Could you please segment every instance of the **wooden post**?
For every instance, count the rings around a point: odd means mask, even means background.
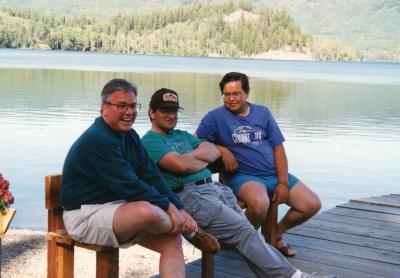
[[[215,276],[214,270],[215,262],[215,255],[203,252],[202,251],[201,270],[201,278],[214,278]]]
[[[73,278],[74,276],[74,246],[72,245],[57,242],[56,245],[56,268],[57,278]]]
[[[111,278],[118,277],[119,273],[119,249],[117,248],[104,248],[104,250],[98,251],[96,253],[96,278]]]

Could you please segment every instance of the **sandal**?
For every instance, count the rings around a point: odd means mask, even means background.
[[[289,244],[286,244],[283,240],[282,236],[278,237],[277,238],[276,249],[283,255],[286,257],[294,257],[295,255],[295,253]],[[279,244],[277,243],[282,243],[281,246],[278,247]]]

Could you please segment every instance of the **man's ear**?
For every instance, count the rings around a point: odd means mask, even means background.
[[[155,115],[153,114],[155,114],[155,110],[154,110],[151,108],[148,109],[148,114],[150,119],[153,120],[155,119]]]

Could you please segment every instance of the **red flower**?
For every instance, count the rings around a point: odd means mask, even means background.
[[[11,192],[9,191],[7,191],[7,193],[6,191],[2,197],[3,201],[8,204],[10,205],[14,203],[14,198]]]
[[[3,179],[1,180],[0,181],[0,190],[2,190],[7,191],[9,187],[9,183],[8,180],[4,179]]]
[[[0,211],[3,211],[10,207],[10,205],[14,203],[14,198],[12,194],[9,190],[9,181],[3,178],[3,176],[0,172]]]

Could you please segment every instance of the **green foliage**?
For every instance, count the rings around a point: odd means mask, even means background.
[[[284,8],[289,14],[295,18],[296,23],[300,25],[303,30],[316,37],[339,40],[343,43],[353,48],[356,56],[361,59],[386,60],[397,59],[400,55],[400,1],[396,0],[331,0],[327,1],[299,0],[256,0],[252,2],[258,7]]]
[[[274,10],[269,8],[255,12],[249,1],[239,1],[209,4],[199,3],[142,15],[132,14],[121,14],[102,20],[82,15],[68,16],[40,13],[25,9],[21,10],[4,8],[0,11],[0,47],[23,48],[43,48],[67,50],[120,52],[127,53],[145,53],[196,56],[206,56],[213,55],[237,57],[254,55],[273,50],[290,47],[292,51],[302,52],[307,48],[315,50],[319,59],[350,60],[355,56],[336,44],[330,46],[328,42],[316,44],[311,37],[302,33],[292,18],[283,10]]]

